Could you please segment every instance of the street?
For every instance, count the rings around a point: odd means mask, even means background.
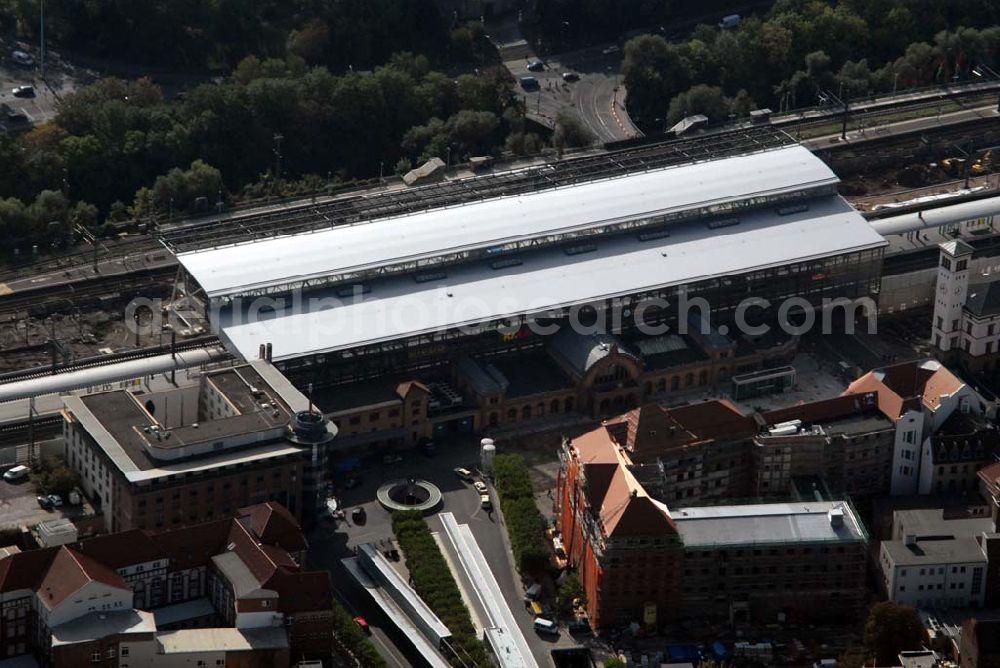
[[[557,643],[544,639],[533,631],[533,616],[523,606],[524,588],[514,570],[506,539],[496,512],[487,512],[480,507],[478,494],[471,485],[461,481],[453,472],[455,466],[475,467],[478,457],[478,441],[470,436],[459,441],[437,442],[438,450],[435,458],[428,458],[415,451],[404,452],[404,461],[390,466],[366,461],[362,471],[362,484],[351,490],[338,490],[337,495],[350,518],[352,509],[357,506],[365,507],[367,517],[364,524],[358,525],[349,519],[336,523],[324,518],[310,536],[309,565],[330,570],[337,594],[347,605],[366,617],[373,628],[373,638],[380,653],[392,664],[407,653],[403,639],[395,638],[363,594],[350,586],[349,578],[339,562],[342,557],[349,556],[357,544],[393,538],[390,515],[375,500],[375,490],[386,481],[406,477],[426,479],[439,487],[443,495],[442,511],[452,512],[459,523],[470,526],[526,638],[539,665],[552,666],[549,651],[554,647],[576,645],[564,630]],[[443,528],[435,514],[427,518],[432,530],[440,532]],[[473,603],[473,622],[483,618],[483,612]],[[462,590],[469,584],[456,576]],[[445,554],[455,564],[454,555]],[[476,598],[467,591],[466,599]]]
[[[532,72],[527,69],[528,62],[534,59],[534,55],[506,61],[505,65],[517,79],[523,76],[533,76],[539,81],[538,89],[533,91],[520,88],[520,93],[524,99],[527,113],[547,125],[553,125],[559,112],[564,109],[573,112],[594,135],[600,143],[624,139],[637,135],[637,131],[624,108],[625,93],[620,74],[621,50],[605,53],[601,47],[592,47],[563,54],[553,54],[544,60],[544,70]],[[574,73],[580,77],[575,81],[564,81],[563,73]]]

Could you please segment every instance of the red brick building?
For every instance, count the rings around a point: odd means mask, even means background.
[[[747,458],[754,434],[763,427],[726,402],[710,402],[668,410],[651,405],[603,423],[600,428],[563,443],[555,503],[557,522],[570,565],[576,568],[587,595],[589,616],[597,628],[637,621],[651,626],[680,617],[780,619],[844,619],[856,614],[864,603],[867,536],[850,505],[840,501],[701,506],[687,501],[722,501],[752,487],[753,461]]]

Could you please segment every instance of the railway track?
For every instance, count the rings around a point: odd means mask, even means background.
[[[46,377],[55,374],[65,373],[141,359],[169,353],[173,351],[178,353],[195,349],[221,345],[217,337],[208,335],[190,339],[178,343],[172,350],[170,345],[155,346],[95,357],[82,359],[70,364],[42,367],[0,374],[0,384]]]
[[[62,419],[60,415],[43,415],[35,418],[32,425],[27,421],[11,422],[0,424],[0,446],[9,446],[23,444],[29,442],[32,438],[36,441],[49,439],[59,434],[62,430]]]
[[[127,274],[120,274],[63,284],[51,284],[0,296],[0,318],[26,312],[34,316],[43,316],[58,312],[77,312],[86,308],[133,297],[157,288],[162,290],[167,280],[176,274],[175,267],[162,267],[142,270]]]

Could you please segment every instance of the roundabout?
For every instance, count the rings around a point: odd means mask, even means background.
[[[416,510],[426,515],[436,511],[442,500],[442,494],[439,488],[427,480],[412,479],[399,479],[385,483],[378,489],[376,496],[380,504],[388,511],[405,510]]]

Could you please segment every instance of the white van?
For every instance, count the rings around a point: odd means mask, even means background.
[[[733,29],[739,26],[741,22],[741,16],[738,14],[733,14],[722,17],[718,25],[721,29]]]
[[[539,617],[534,620],[534,628],[537,633],[543,634],[554,635],[558,636],[559,634],[558,625],[553,621]]]
[[[8,482],[15,482],[26,478],[30,472],[30,470],[27,466],[21,465],[12,467],[3,474],[3,479]]]

